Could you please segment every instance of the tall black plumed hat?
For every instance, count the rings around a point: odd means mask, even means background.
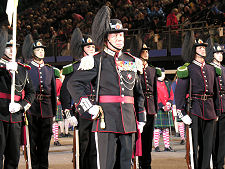
[[[207,41],[208,45],[206,48],[206,61],[208,62],[212,62],[212,61],[214,57],[214,53],[220,52],[224,53],[224,47],[220,45],[217,43],[213,43],[212,39],[210,38],[209,37]]]
[[[23,43],[22,50],[22,55],[24,59],[25,62],[29,60],[30,59],[32,59],[33,51],[33,45],[34,43],[33,38],[31,34],[30,34],[26,35],[26,36]]]
[[[70,46],[70,55],[75,59],[73,60],[77,61],[81,59],[83,55],[82,56],[83,51],[82,46],[83,36],[79,28],[75,28],[71,37]]]
[[[135,35],[131,38],[130,45],[130,52],[133,56],[140,57],[140,55],[142,47],[142,40],[140,35]]]
[[[1,36],[0,41],[0,59],[3,55],[5,50],[8,37],[8,32],[6,28],[5,27],[1,27],[0,32],[0,38]]]
[[[195,39],[194,36],[194,32],[192,31],[187,31],[184,38],[182,46],[182,55],[181,55],[183,60],[185,61],[183,62],[190,62],[194,59],[193,48]]]
[[[123,32],[127,31],[128,29],[123,28],[122,22],[118,19],[111,19],[111,9],[107,6],[103,6],[97,13],[94,19],[92,26],[92,37],[95,44],[99,49],[102,49],[104,47],[104,43],[106,35],[110,33]]]
[[[33,50],[37,48],[42,48],[46,49],[46,45],[45,47],[42,42],[40,40],[36,40],[35,42],[34,40],[33,46]]]

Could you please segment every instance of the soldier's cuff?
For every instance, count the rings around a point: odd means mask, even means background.
[[[146,115],[146,111],[144,110],[145,111],[138,112],[138,121],[141,122],[146,122],[147,120]]]
[[[71,118],[72,117],[69,109],[65,109],[64,112],[65,117],[66,115],[66,119]]]
[[[82,98],[79,105],[81,106],[84,112],[88,111],[93,105],[92,104],[88,98]]]
[[[185,116],[181,113],[183,112],[179,109],[177,109],[177,114],[179,118],[183,118]]]

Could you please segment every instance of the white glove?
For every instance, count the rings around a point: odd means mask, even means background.
[[[15,113],[21,110],[22,108],[22,106],[18,103],[10,103],[9,106],[9,110],[11,113]]]
[[[96,119],[99,115],[100,111],[98,110],[100,110],[100,106],[97,105],[93,105],[89,110],[88,112],[90,112],[88,113],[92,115],[92,119]]]
[[[190,115],[186,115],[181,118],[181,119],[185,124],[190,125],[192,123],[192,119],[188,116]]]
[[[6,70],[13,71],[17,71],[18,64],[16,63],[18,62],[10,62],[6,63]]]
[[[75,116],[73,116],[67,119],[71,125],[76,126],[78,125],[78,122]]]
[[[141,134],[143,131],[143,129],[146,123],[144,122],[138,122],[138,126],[137,126],[140,131]]]

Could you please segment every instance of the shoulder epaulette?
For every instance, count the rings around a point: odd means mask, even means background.
[[[60,76],[60,70],[58,68],[54,67],[53,68],[56,79],[57,78],[61,77]]]
[[[222,71],[220,67],[215,64],[214,64],[211,62],[212,63],[208,63],[213,66],[217,75],[220,76],[222,75]]]
[[[89,70],[93,68],[94,66],[94,57],[92,56],[86,55],[88,56],[83,57],[81,60],[81,62],[79,66],[78,70]]]
[[[188,67],[190,64],[191,63],[185,63],[184,65],[177,68],[177,74],[178,78],[185,78],[189,76]]]
[[[18,64],[22,66],[28,70],[32,69],[31,68],[29,65],[20,63],[21,62],[17,62]]]
[[[157,77],[161,77],[162,76],[162,72],[160,68],[159,67],[155,67],[156,71]]]
[[[62,75],[66,75],[72,73],[74,70],[73,64],[77,63],[79,61],[76,61],[72,63],[67,65],[63,66]]]

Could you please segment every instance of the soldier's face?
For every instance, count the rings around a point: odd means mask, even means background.
[[[37,48],[32,51],[34,51],[34,55],[39,58],[42,59],[44,58],[45,54],[44,48]]]
[[[196,53],[200,54],[200,55],[205,57],[206,55],[206,53],[205,46],[199,46],[197,47],[196,48]]]
[[[95,52],[95,45],[86,45],[88,46],[84,46],[84,52],[85,50],[84,55],[85,57],[87,54],[93,56]],[[85,52],[86,52],[86,53],[85,54]]]
[[[12,59],[13,53],[13,47],[11,45],[10,47],[6,47],[5,50],[4,54],[10,59]]]
[[[116,52],[118,52],[123,49],[124,45],[124,32],[120,32],[118,33],[114,33],[108,34],[108,36],[107,47],[112,50]],[[115,47],[117,48],[114,48]]]
[[[145,59],[143,60],[148,60],[149,56],[148,50],[142,50],[141,53],[141,58]]]
[[[223,60],[223,53],[221,52],[216,52],[215,54],[214,52],[214,57],[218,62],[222,62]]]

